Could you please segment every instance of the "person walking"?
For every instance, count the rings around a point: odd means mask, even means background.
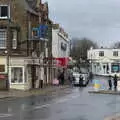
[[[64,72],[65,71],[61,72],[60,77],[59,75],[60,84],[63,85],[64,85]]]
[[[79,86],[82,86],[83,84],[83,77],[84,76],[80,75],[79,80]]]
[[[117,76],[116,73],[113,79],[114,81],[114,89],[116,92],[117,88]]]
[[[108,80],[109,90],[113,89],[112,88],[112,82],[111,77],[110,75]]]

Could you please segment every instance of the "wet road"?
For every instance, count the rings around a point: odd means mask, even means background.
[[[112,95],[88,94],[88,90],[92,89],[90,84],[89,86],[85,88],[81,88],[77,87],[65,90],[58,94],[59,93],[55,93],[51,95],[45,96],[34,96],[26,98],[22,98],[11,100],[1,100],[0,103],[0,120],[104,120],[104,117],[107,116],[120,112],[120,96]]]

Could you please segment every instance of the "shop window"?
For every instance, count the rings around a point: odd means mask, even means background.
[[[0,5],[0,19],[8,19],[10,15],[10,10],[8,5]]]
[[[23,68],[21,67],[12,67],[11,70],[11,83],[23,83]]]
[[[119,64],[112,64],[111,68],[112,66],[112,72],[114,73],[118,73],[120,69],[119,66]]]
[[[7,31],[4,29],[0,29],[0,49],[5,49],[6,47],[7,35]]]
[[[104,56],[104,51],[100,51],[99,54],[99,56],[102,56],[100,57]]]
[[[118,51],[113,51],[113,56],[118,56]]]
[[[0,65],[0,72],[5,72],[5,65]]]

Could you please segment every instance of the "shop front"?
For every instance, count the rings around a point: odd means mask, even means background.
[[[7,89],[8,86],[7,85],[8,78],[7,69],[7,64],[6,57],[4,56],[0,56],[0,90],[4,90]]]

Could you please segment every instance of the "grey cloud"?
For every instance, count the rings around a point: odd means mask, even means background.
[[[48,0],[49,5],[50,9],[50,15],[52,19],[56,22],[61,24],[70,35],[74,37],[87,37],[92,39],[98,42],[100,42],[100,44],[105,44],[107,45],[113,43],[113,41],[117,41],[120,40],[120,1],[118,0]]]

